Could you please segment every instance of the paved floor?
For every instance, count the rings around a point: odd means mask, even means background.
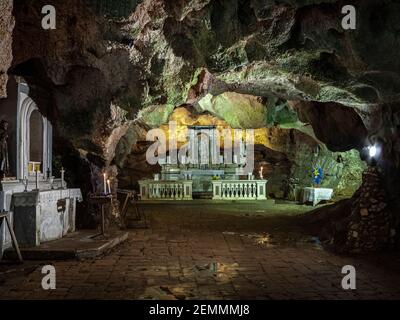
[[[324,251],[312,237],[305,234],[295,217],[308,209],[303,206],[285,205],[212,205],[204,203],[199,205],[149,205],[143,208],[149,220],[150,228],[145,230],[132,230],[128,241],[101,258],[79,261],[68,261],[28,262],[22,267],[0,265],[0,298],[5,299],[176,299],[358,299],[379,298],[400,299],[400,256],[393,254],[378,255],[358,258],[340,256]],[[50,263],[55,266],[57,274],[57,290],[46,291],[41,288],[41,265]],[[341,288],[342,275],[341,270],[344,265],[353,265],[357,272],[357,290],[346,291]]]

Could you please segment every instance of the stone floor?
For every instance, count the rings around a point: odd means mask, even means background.
[[[5,299],[367,299],[400,299],[400,255],[391,253],[359,257],[338,256],[323,250],[316,239],[305,233],[296,221],[296,216],[307,211],[309,207],[286,204],[212,204],[208,202],[199,202],[195,204],[146,205],[141,208],[146,214],[150,228],[130,231],[129,240],[104,257],[86,260],[27,262],[22,266],[0,264],[0,298]],[[54,264],[57,274],[57,290],[46,291],[41,288],[41,267],[45,264]],[[349,264],[355,266],[357,273],[357,289],[352,291],[341,289],[342,267]]]

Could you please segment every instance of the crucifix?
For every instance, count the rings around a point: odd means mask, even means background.
[[[61,173],[61,189],[64,189],[64,177],[65,171],[63,167],[62,167],[60,171]]]

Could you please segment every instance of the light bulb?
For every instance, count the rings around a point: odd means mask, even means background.
[[[377,152],[377,150],[376,146],[370,146],[369,149],[369,154],[371,158],[376,156]]]

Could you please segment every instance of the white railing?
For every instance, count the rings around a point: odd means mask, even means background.
[[[216,180],[212,181],[213,189],[213,199],[222,200],[262,200],[266,199],[266,188],[267,180]]]
[[[192,200],[192,181],[190,180],[166,181],[144,180],[139,181],[140,191],[140,196],[141,200]]]

